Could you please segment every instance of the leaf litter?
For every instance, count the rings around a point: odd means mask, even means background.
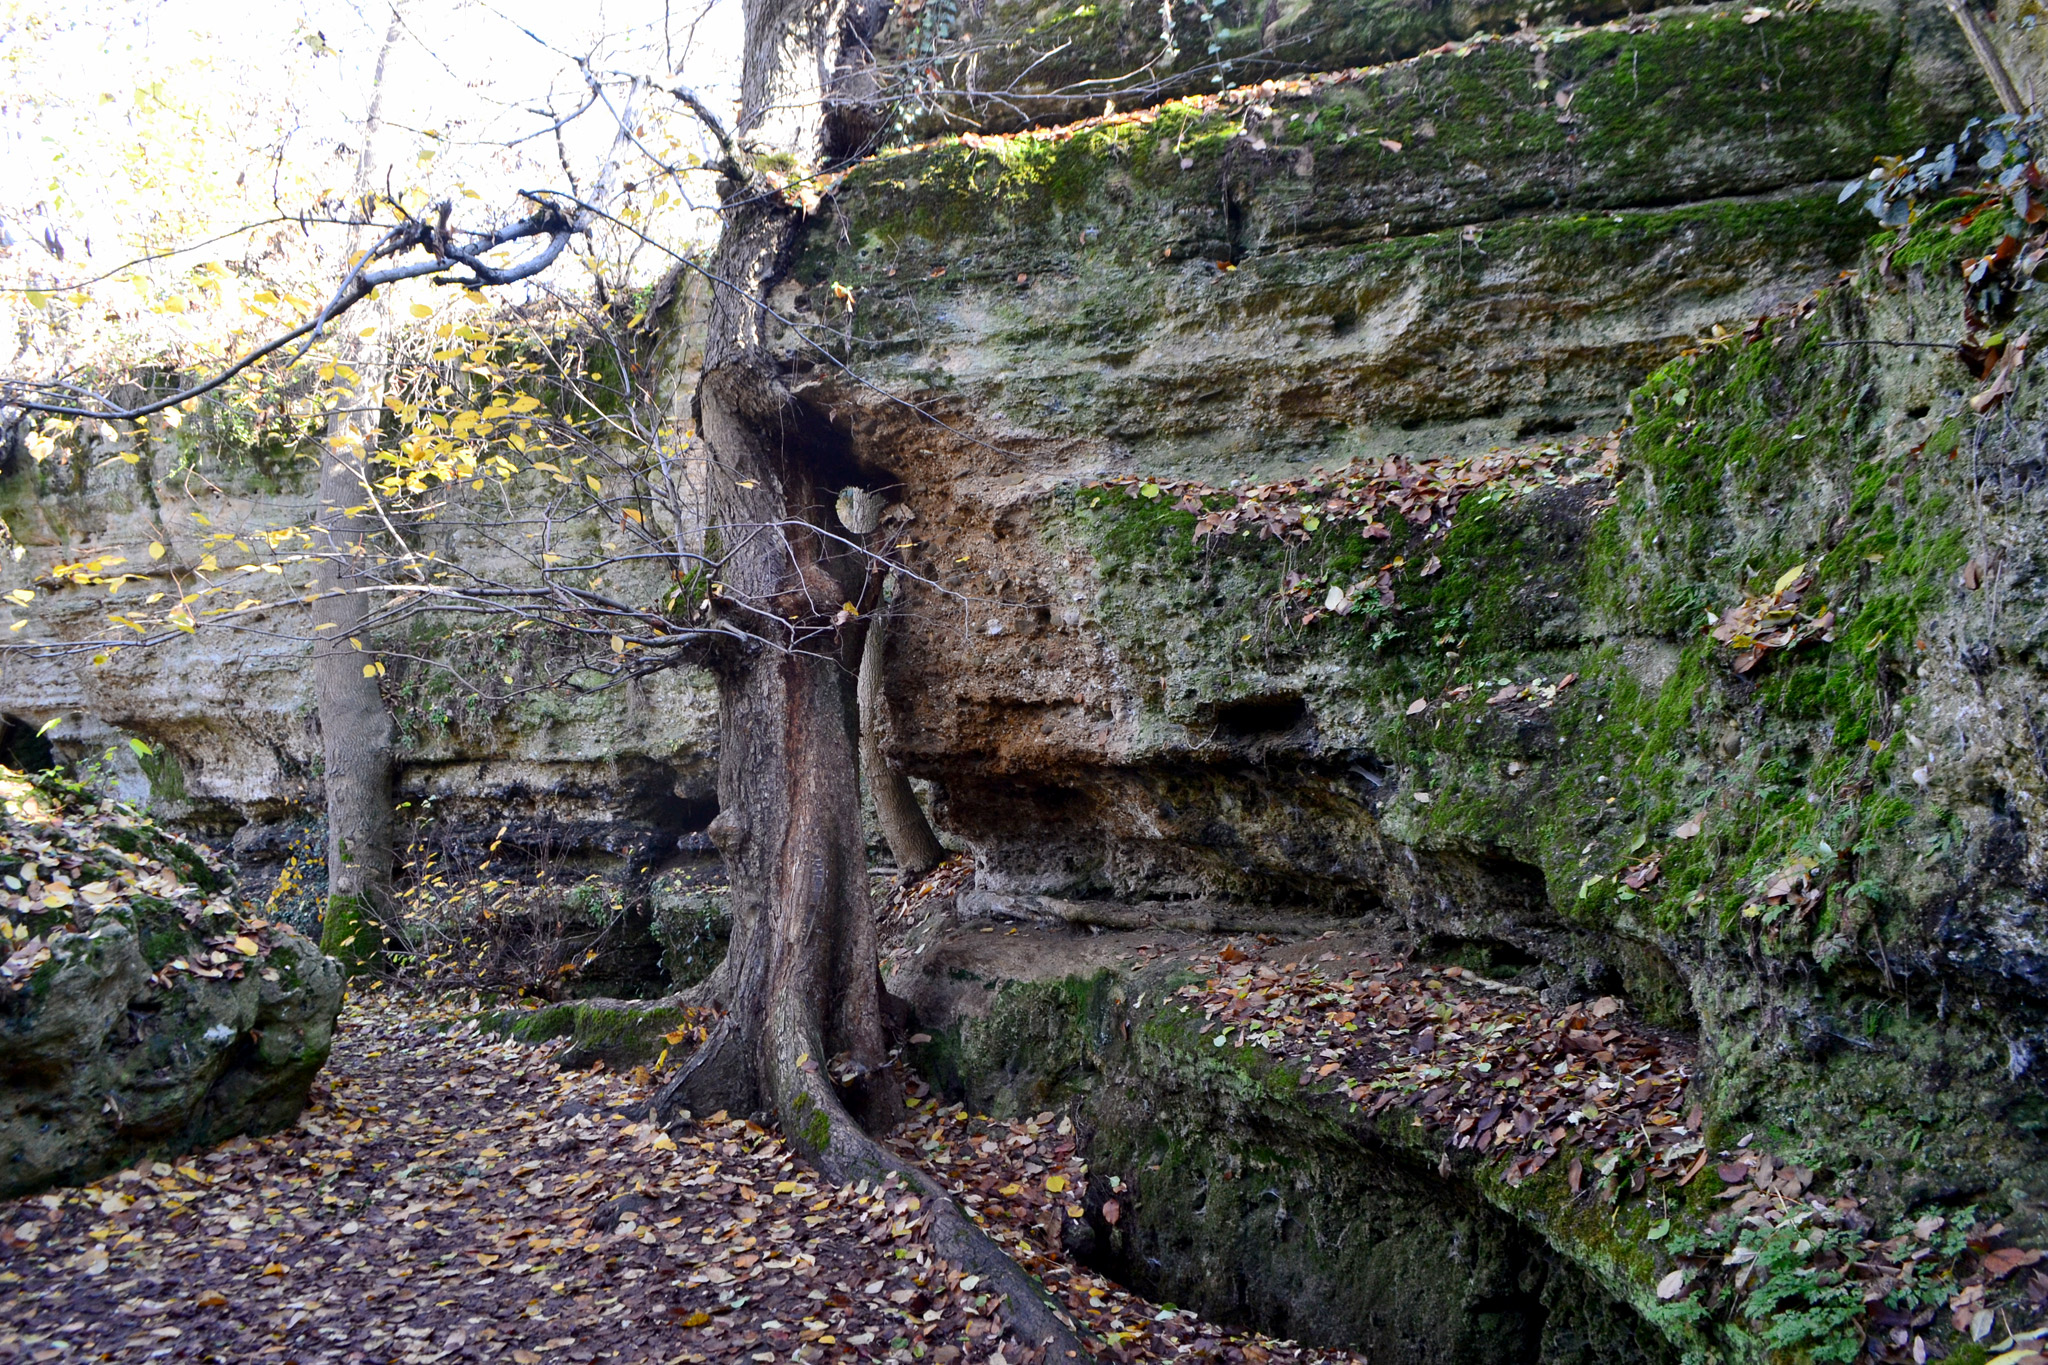
[[[1713,1150],[1704,1141],[1705,1111],[1687,1096],[1697,1061],[1689,1042],[1630,1019],[1626,1003],[1611,996],[1548,1007],[1530,990],[1462,969],[1324,945],[1334,935],[1285,945],[1273,935],[1236,939],[1187,954],[1139,955],[1149,968],[1201,974],[1171,997],[1209,1046],[1253,1048],[1300,1067],[1302,1078],[1368,1119],[1402,1115],[1445,1152],[1484,1161],[1506,1185],[1519,1185],[1560,1163],[1571,1202],[1616,1205],[1633,1196],[1681,1191],[1704,1175],[1722,1208],[1673,1236],[1669,1218],[1647,1229],[1660,1264],[1657,1298],[1684,1301],[1748,1322],[1769,1344],[1795,1350],[1820,1344],[1818,1320],[1876,1360],[1925,1364],[1934,1323],[1991,1348],[1998,1365],[2048,1365],[2048,1327],[2021,1328],[2048,1308],[2048,1272],[2020,1277],[2043,1259],[2040,1250],[2010,1246],[2003,1225],[1978,1226],[1974,1209],[1876,1227],[1877,1206],[1844,1187],[1828,1193],[1826,1173],[1750,1146]]]
[[[1035,1355],[1006,1334],[1000,1302],[931,1251],[919,1198],[895,1182],[827,1185],[769,1129],[722,1114],[661,1129],[647,1119],[649,1074],[557,1071],[552,1052],[480,1033],[459,1004],[373,990],[352,999],[310,1107],[291,1130],[190,1155],[143,1162],[89,1184],[0,1204],[0,1360],[375,1362],[756,1362],[1030,1362]],[[1121,1359],[1354,1360],[1348,1353],[1306,1352],[1159,1309],[1065,1263],[1030,1228],[1060,1189],[1031,1139],[935,1166],[957,1188],[972,1180],[970,1207]],[[966,1140],[956,1113],[925,1099],[899,1142],[914,1150],[937,1125]],[[1069,1139],[1057,1158],[1076,1180],[1083,1169]]]

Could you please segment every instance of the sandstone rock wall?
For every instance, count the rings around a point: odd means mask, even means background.
[[[1546,994],[1620,990],[1642,1015],[1697,1037],[1710,1143],[1757,1135],[1892,1210],[1985,1206],[2038,1237],[2048,1185],[2039,982],[2047,881],[2037,826],[2048,791],[2041,409],[2032,379],[1986,416],[1968,402],[1983,386],[1948,349],[1964,319],[1958,262],[1987,244],[1937,216],[1900,252],[1839,189],[1881,155],[1940,145],[1995,103],[1939,7],[1662,11],[1575,34],[1468,44],[1368,71],[1270,85],[1006,137],[967,136],[882,156],[850,173],[789,287],[788,306],[840,334],[844,358],[920,414],[818,367],[805,394],[882,484],[901,484],[916,612],[891,634],[893,758],[939,788],[942,822],[974,846],[981,889],[1195,911],[1282,909],[1364,920],[1420,953],[1481,966]],[[1460,507],[1451,524],[1387,516],[1386,540],[1338,518],[1285,539],[1193,536],[1243,486],[1358,462],[1399,486],[1494,446],[1520,450],[1529,475]],[[1803,643],[1745,662],[1711,627],[1785,584],[1804,596]],[[828,282],[856,291],[854,319],[836,312]],[[2026,331],[2033,304],[1995,324]]]
[[[686,669],[591,695],[537,688],[555,645],[498,624],[433,616],[403,623],[363,643],[386,663],[385,696],[400,730],[399,794],[412,820],[431,815],[443,839],[479,851],[502,829],[512,843],[609,866],[661,862],[715,813],[715,695],[704,675]],[[0,661],[0,711],[20,734],[62,717],[49,739],[63,759],[102,766],[113,789],[221,842],[240,832],[238,850],[257,873],[280,860],[305,821],[319,819],[321,746],[307,661],[309,620],[289,598],[304,568],[287,564],[281,577],[252,571],[277,609],[158,648]],[[12,617],[31,622],[13,637],[80,640],[122,634],[106,614],[153,592],[191,592],[194,568],[210,555],[228,574],[272,556],[258,537],[306,522],[312,510],[314,444],[308,430],[255,440],[226,413],[205,408],[170,439],[142,440],[89,429],[44,465],[20,458],[0,471],[0,519],[21,556],[0,562],[5,588],[38,594]],[[421,545],[485,575],[520,573],[517,557],[456,515],[420,528]],[[115,571],[141,575],[114,594],[52,578],[55,566],[98,558]],[[688,399],[689,358],[663,354],[682,397]],[[140,761],[126,741],[136,736],[161,750]],[[670,304],[688,314],[686,290]],[[669,344],[686,346],[680,325]]]

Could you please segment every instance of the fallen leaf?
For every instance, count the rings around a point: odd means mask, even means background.
[[[1668,1301],[1681,1295],[1685,1288],[1685,1271],[1681,1268],[1672,1271],[1661,1279],[1656,1286],[1656,1293],[1659,1301]]]
[[[1411,715],[1418,714],[1426,710],[1429,704],[1427,698],[1417,697],[1406,709],[1406,714]]]
[[[2042,1251],[2035,1249],[2003,1248],[1986,1254],[1983,1263],[1985,1271],[1993,1280],[2000,1279],[2022,1267],[2035,1264],[2042,1259]]]

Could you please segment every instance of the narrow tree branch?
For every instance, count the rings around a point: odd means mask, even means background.
[[[732,138],[719,118],[692,89],[679,85],[668,92],[686,106],[711,134],[721,149],[722,157],[717,169],[728,178],[737,182],[745,179]]]
[[[1968,8],[1967,0],[1947,0],[1947,7],[1962,30],[1968,44],[1998,96],[2005,111],[2012,114],[2026,113],[2026,105],[1996,50],[1974,13]]]

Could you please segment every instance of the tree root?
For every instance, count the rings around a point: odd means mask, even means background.
[[[962,1207],[931,1175],[883,1146],[854,1120],[823,1073],[800,1066],[793,1069],[802,1082],[789,1107],[806,1115],[808,1122],[784,1126],[789,1139],[808,1153],[827,1177],[841,1184],[862,1179],[877,1181],[892,1173],[918,1192],[929,1220],[929,1236],[938,1254],[981,1279],[1003,1299],[1009,1330],[1022,1344],[1040,1349],[1046,1365],[1095,1359],[1074,1325],[1048,1294]]]
[[[852,1114],[819,1060],[815,1021],[802,1001],[784,1001],[771,1007],[767,1024],[765,1089],[786,1135],[832,1182],[843,1184],[865,1179],[876,1183],[891,1174],[918,1193],[929,1220],[931,1243],[940,1254],[983,1281],[1003,1299],[1009,1329],[1022,1344],[1039,1349],[1045,1365],[1096,1359],[1075,1326],[1038,1282],[1001,1247],[933,1177],[878,1142]],[[704,1073],[732,1070],[732,1050],[746,1047],[730,1016],[721,1016],[721,1025],[652,1097],[651,1110],[665,1124],[683,1111],[683,1094],[705,1080]],[[653,1002],[613,1002],[623,1007],[714,1007],[719,992],[713,979]]]

